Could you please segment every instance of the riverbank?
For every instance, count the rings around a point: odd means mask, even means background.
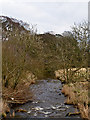
[[[58,80],[56,79],[52,79],[48,78],[50,79],[36,80],[36,83],[31,85],[30,88],[30,90],[33,94],[33,102],[29,102],[25,104],[18,106],[15,107],[10,110],[14,111],[14,116],[15,114],[14,118],[27,118],[28,116],[29,120],[31,118],[48,118],[46,119],[50,118],[54,119],[55,118],[68,118],[66,117],[73,118],[80,118],[80,113],[77,108],[77,113],[78,114],[74,114],[76,110],[76,108],[73,107],[73,105],[65,105],[64,102],[66,98],[61,92],[62,87],[62,83]],[[8,114],[7,117],[8,119],[10,116],[10,114]]]
[[[73,78],[74,80],[75,78],[74,82],[71,82],[71,80],[69,84],[68,81],[65,81],[66,74],[65,70],[63,73],[63,70],[56,71],[56,77],[61,80],[61,81],[65,83],[63,86],[62,93],[64,93],[65,96],[67,96],[67,100],[64,102],[67,104],[71,104],[75,105],[75,107],[79,108],[81,115],[82,118],[87,119],[89,120],[90,116],[89,115],[89,109],[88,105],[90,104],[90,98],[88,96],[88,88],[89,82],[88,82],[86,78],[85,80],[85,75],[86,72],[83,68],[84,72],[83,73],[81,69],[81,72],[79,69],[79,75],[84,75],[84,76],[79,76],[79,79],[78,77],[77,72]],[[75,79],[76,78],[78,79]]]
[[[1,102],[2,106],[2,116],[5,117],[6,117],[6,114],[10,112],[10,108],[14,105],[18,105],[23,104],[29,101],[32,101],[32,94],[29,89],[30,85],[35,83],[36,78],[37,79],[32,73],[28,72],[27,73],[26,71],[25,76],[19,83],[15,89],[14,89],[10,86],[7,88],[2,86],[2,104]]]
[[[32,97],[33,95],[31,93],[34,93],[30,91],[32,90],[32,87],[31,90],[29,88],[31,84],[34,84],[35,83],[36,77],[32,74],[28,72],[26,72],[26,79],[25,78],[23,80],[21,80],[22,82],[16,86],[17,86],[16,89],[14,90],[10,87],[9,88],[3,88],[3,116],[6,117],[6,113],[10,112],[10,106],[9,105],[11,105],[11,104],[23,104],[29,101],[32,101],[33,98]],[[88,100],[88,81],[85,81],[85,79],[84,80],[82,80],[82,82],[81,81],[78,81],[79,82],[67,83],[63,85],[63,88],[62,88],[62,93],[64,93],[65,96],[67,96],[67,100],[65,101],[65,104],[72,104],[75,105],[76,107],[79,108],[81,115],[82,118],[89,119],[89,116],[88,116],[88,103],[90,103],[89,101],[90,101],[90,100]],[[59,99],[61,99],[62,94],[61,93],[59,93],[60,91],[57,91],[56,87],[53,88],[55,89],[55,95],[56,95],[56,92],[58,94],[58,97],[60,97]],[[41,97],[41,98],[44,98],[45,95],[44,94],[45,94],[45,90],[47,91],[45,88],[44,92],[41,92],[37,94],[40,94],[40,96],[38,95],[38,99],[40,99],[41,94],[43,95],[43,97]],[[45,87],[45,84],[47,85],[48,82],[48,86],[50,84],[51,87],[51,83],[49,83],[49,80],[46,81],[46,80],[44,80],[44,84],[41,84],[44,85],[44,86],[42,87],[43,88]],[[53,94],[54,92],[52,92],[53,91],[53,89],[52,90],[50,90],[50,93],[49,96],[51,96],[51,92]],[[38,92],[38,90],[36,90],[34,94]],[[57,81],[53,81],[53,83],[52,84],[54,84],[54,82],[57,82]],[[61,102],[57,99],[58,102]],[[50,87],[48,87],[48,91]],[[38,89],[41,87],[38,87]],[[56,98],[55,98],[55,101],[56,101]],[[60,73],[58,74],[59,75],[59,74],[61,75]],[[59,87],[57,87],[58,89]],[[47,97],[47,99],[49,98]],[[60,80],[63,81],[60,79]],[[56,106],[53,106],[56,107]],[[46,93],[46,94],[48,94]],[[29,95],[27,96],[27,95]],[[51,99],[51,97],[50,98]],[[77,113],[77,111],[76,112]],[[58,76],[59,77],[59,76]],[[65,78],[65,77],[64,77]],[[58,83],[59,84],[59,83]],[[39,85],[40,86],[40,85]],[[56,86],[56,85],[55,85]],[[61,88],[60,89],[61,89]],[[43,90],[43,89],[42,89]],[[41,91],[41,90],[40,90]],[[51,100],[50,100],[51,101]],[[36,103],[35,103],[36,104]],[[75,112],[74,113],[75,113]]]
[[[65,96],[67,96],[67,100],[64,102],[67,104],[72,104],[76,106],[78,108],[79,108],[81,115],[82,118],[88,119],[89,118],[88,113],[88,82],[81,82],[77,83],[71,84],[73,83],[69,84],[67,84],[63,86],[62,93],[64,93]]]

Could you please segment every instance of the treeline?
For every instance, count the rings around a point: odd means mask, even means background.
[[[86,23],[81,24],[81,29],[79,24],[72,27],[72,32],[64,32],[62,35],[58,34],[52,34],[49,32],[42,34],[38,34],[32,29],[27,29],[25,28],[29,25],[28,24],[21,21],[15,21],[17,20],[3,16],[1,18],[0,16],[0,20],[2,23],[2,38],[2,54],[3,58],[2,65],[3,85],[4,86],[6,87],[11,86],[14,90],[15,88],[22,78],[24,78],[26,71],[29,71],[33,73],[39,79],[46,78],[51,77],[49,78],[54,78],[54,74],[55,70],[62,69],[66,69],[68,73],[68,69],[73,68],[81,68],[83,67],[88,68],[89,64],[89,43],[87,35],[87,28],[88,28]]]

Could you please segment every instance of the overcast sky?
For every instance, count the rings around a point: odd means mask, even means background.
[[[75,2],[71,0],[68,1],[70,2],[65,2],[65,0],[61,1],[63,0],[49,0],[49,3],[48,0],[40,2],[40,0],[38,0],[36,3],[36,0],[32,0],[34,1],[32,3],[31,0],[0,0],[0,15],[3,15],[15,18],[23,21],[33,25],[37,27],[38,33],[41,33],[49,31],[54,31],[56,33],[64,33],[62,32],[70,30],[70,25],[71,27],[74,23],[74,22],[78,23],[83,21],[84,20],[88,20],[88,0],[82,0],[84,1],[78,0],[74,0],[80,2]]]

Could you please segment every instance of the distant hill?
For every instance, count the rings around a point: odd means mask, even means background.
[[[12,18],[5,16],[0,16],[0,20],[4,29],[7,30],[11,31],[15,29],[16,28],[22,31],[28,31],[29,29],[29,24],[26,23],[21,20],[18,20],[14,18]]]
[[[3,40],[7,40],[9,35],[8,36],[7,31],[9,33],[17,30],[18,31],[21,33],[31,32],[30,31],[29,26],[30,25],[26,23],[21,20],[19,20],[5,16],[0,16],[0,21],[2,25],[3,39]],[[6,34],[7,34],[7,35],[6,36]]]

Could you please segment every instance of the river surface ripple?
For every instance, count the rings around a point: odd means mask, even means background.
[[[14,108],[14,110],[19,109],[23,109],[28,111],[26,112],[17,112],[15,116],[16,117],[20,117],[27,118],[25,117],[32,118],[48,118],[46,117],[51,118],[64,118],[68,117],[66,115],[70,112],[75,112],[76,110],[77,109],[72,106],[74,105],[65,105],[64,103],[66,99],[66,97],[61,93],[62,85],[60,80],[50,79],[46,79],[48,80],[38,80],[37,79],[36,84],[34,84],[30,85],[30,90],[33,94],[33,102],[29,102],[25,104]],[[71,116],[72,119],[72,117],[79,118],[81,117],[78,115],[74,116]]]

